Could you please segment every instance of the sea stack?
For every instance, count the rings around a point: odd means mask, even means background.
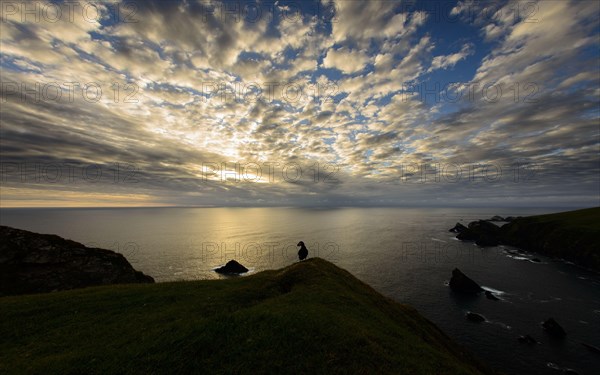
[[[475,294],[479,293],[484,290],[474,281],[468,277],[457,268],[452,271],[452,277],[450,280],[449,285],[452,290],[459,293],[466,294]]]
[[[223,274],[240,274],[248,272],[248,269],[236,261],[234,260],[230,260],[226,265],[219,268],[215,269],[215,272]]]
[[[556,338],[563,339],[566,335],[566,333],[562,326],[561,326],[552,318],[547,319],[542,325],[545,331],[550,335]]]

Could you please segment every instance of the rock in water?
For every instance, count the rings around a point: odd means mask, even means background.
[[[482,235],[480,238],[475,241],[475,245],[482,247],[491,247],[498,246],[500,243],[498,239],[493,237],[485,236],[487,235]]]
[[[131,283],[154,283],[153,278],[135,270],[123,255],[109,250],[87,247],[80,243],[62,238],[56,235],[40,234],[0,225],[0,295],[13,295],[56,291],[73,289],[99,285]]]
[[[537,340],[536,340],[529,335],[523,335],[525,336],[520,336],[518,339],[519,342],[528,344],[529,345],[533,345],[538,344]]]
[[[597,347],[586,343],[581,343],[582,345],[592,352],[597,353],[595,354],[600,354],[600,348]]]
[[[486,298],[490,299],[491,300],[497,301],[500,299],[496,297],[493,293],[489,291],[485,291]]]
[[[542,325],[545,331],[552,336],[558,338],[563,338],[567,335],[566,334],[565,330],[552,318],[547,319]]]
[[[464,274],[456,267],[452,272],[452,277],[450,280],[449,285],[452,290],[459,293],[470,294],[475,294],[484,290],[475,282]]]
[[[467,228],[461,232],[456,236],[457,239],[465,241],[474,241],[479,246],[483,247],[492,246],[496,246],[500,244],[500,227],[486,220],[480,220],[469,223]]]
[[[574,375],[578,375],[578,371],[577,373],[575,370],[568,368],[563,368],[554,363],[550,362],[548,362],[546,366],[554,370],[556,370],[561,371],[559,372],[563,374]]]
[[[239,274],[248,272],[248,269],[236,261],[234,260],[230,260],[226,265],[219,268],[215,269],[215,272],[223,274]]]
[[[468,228],[462,224],[457,222],[455,226],[449,230],[450,232],[457,233],[461,233],[467,230]]]
[[[476,313],[470,312],[469,311],[466,315],[466,318],[471,321],[479,323],[485,321],[485,318],[481,315]]]

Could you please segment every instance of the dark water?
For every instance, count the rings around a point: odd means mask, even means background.
[[[580,344],[584,342],[600,347],[600,276],[569,264],[539,256],[541,263],[530,262],[531,255],[511,256],[502,247],[482,249],[456,240],[448,230],[458,221],[466,222],[495,215],[527,215],[559,211],[555,209],[445,209],[351,208],[329,209],[273,208],[145,208],[141,209],[2,209],[0,224],[45,233],[53,233],[93,246],[107,248],[123,253],[135,267],[161,281],[184,279],[219,278],[211,269],[233,258],[250,267],[252,272],[281,267],[296,261],[297,241],[304,240],[312,256],[325,258],[346,269],[384,294],[400,302],[411,304],[459,343],[465,346],[493,367],[508,374],[561,374],[556,368],[573,368],[581,374],[599,374],[600,355],[590,352]],[[492,301],[482,297],[469,300],[457,299],[445,284],[456,266],[483,286],[497,291],[502,301]],[[540,323],[552,316],[567,330],[566,341],[553,341],[542,331]],[[464,316],[468,310],[485,315],[487,322],[479,324],[467,321]],[[542,343],[532,347],[518,343],[517,336],[529,334]]]

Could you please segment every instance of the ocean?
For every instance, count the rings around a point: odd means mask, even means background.
[[[213,272],[214,268],[234,258],[250,269],[250,274],[287,265],[297,261],[297,242],[304,241],[311,257],[319,256],[340,266],[388,297],[413,306],[456,341],[494,368],[508,374],[558,374],[557,369],[571,368],[582,374],[593,374],[600,366],[600,357],[581,346],[582,341],[600,347],[600,275],[565,262],[531,254],[511,254],[508,247],[479,248],[472,244],[459,241],[448,231],[457,221],[466,224],[470,221],[495,216],[523,216],[567,210],[552,208],[177,208],[98,208],[48,209],[1,209],[0,224],[41,233],[56,234],[90,246],[110,249],[124,254],[133,266],[161,282],[198,279],[215,279],[225,277]],[[456,267],[487,289],[495,291],[501,301],[491,301],[482,296],[472,299],[457,298],[446,285]],[[567,330],[567,341],[553,341],[542,331],[541,322],[550,317],[554,318]],[[467,310],[486,316],[487,321],[479,324],[465,320]],[[532,347],[518,342],[516,338],[527,333],[542,343]],[[541,262],[531,262],[532,257],[540,258]]]

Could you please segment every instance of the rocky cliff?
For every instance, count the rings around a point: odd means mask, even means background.
[[[55,235],[40,234],[0,225],[0,295],[11,295],[48,292],[80,288],[98,285],[132,283],[154,283],[153,278],[135,270],[123,255],[109,250],[87,247],[80,243],[62,238]]]
[[[499,227],[487,220],[480,220],[469,223],[467,227],[459,223],[449,231],[458,233],[457,238],[466,241],[474,241],[478,245],[483,247],[503,244],[517,247],[549,256],[569,260],[582,266],[600,271],[600,207],[550,214],[515,218],[511,218],[510,222]]]

